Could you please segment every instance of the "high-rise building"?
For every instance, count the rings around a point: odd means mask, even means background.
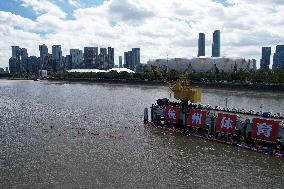
[[[21,72],[25,72],[29,73],[28,67],[29,65],[28,53],[26,48],[21,48]]]
[[[284,45],[277,45],[276,48],[276,52],[274,53],[273,60],[273,64],[272,69],[283,69],[284,67]]]
[[[252,65],[253,63],[252,68],[254,70],[258,69],[257,68],[256,63],[256,59],[252,59]]]
[[[36,75],[40,74],[39,73],[40,68],[41,70],[41,60],[39,56],[39,58],[35,56],[30,56],[28,59],[28,64],[27,71],[25,72],[30,73],[32,73]]]
[[[108,68],[108,53],[107,48],[100,48],[100,52],[98,60],[98,66],[97,64],[95,68],[98,69],[103,69],[107,70]]]
[[[119,68],[122,68],[123,67],[122,62],[122,56],[119,56]]]
[[[100,54],[105,55],[107,55],[107,48],[100,48]]]
[[[198,46],[198,57],[203,56],[205,56],[205,34],[203,33],[199,33]]]
[[[47,53],[49,54],[45,55],[44,60],[43,58],[43,62],[41,62],[42,68],[43,70],[47,70],[49,72],[55,71],[53,69],[53,63],[52,54]]]
[[[66,55],[65,60],[66,69],[69,70],[73,69],[74,68],[71,62],[71,55]]]
[[[48,54],[48,48],[44,43],[43,45],[39,45],[40,56],[41,64],[42,66],[44,63],[45,58]]]
[[[43,45],[39,45],[40,57],[42,59],[44,59],[45,56],[48,55],[48,48],[44,43]]]
[[[131,70],[135,70],[136,66],[140,65],[140,48],[132,48],[132,55],[133,69]]]
[[[260,69],[267,70],[269,69],[270,62],[271,52],[271,47],[262,47],[262,57],[260,61]]]
[[[127,55],[128,57],[127,53],[129,52],[124,52],[124,62],[123,66],[124,68],[128,68]]]
[[[107,54],[108,58],[108,69],[114,68],[114,48],[108,47],[108,56]]]
[[[62,56],[61,45],[53,45],[52,48],[52,53],[53,67],[53,71],[59,71],[63,69],[64,69],[62,63]]]
[[[20,64],[20,59],[19,59],[15,57],[11,57],[9,60],[9,67],[10,73],[12,73],[19,72],[19,68],[18,67]]]
[[[52,48],[52,53],[53,59],[58,60],[60,60],[62,57],[61,45],[53,45]]]
[[[18,46],[11,46],[12,50],[12,58],[19,58],[20,60],[21,52],[21,48]]]
[[[130,69],[134,71],[136,66],[139,66],[140,64],[140,48],[132,48],[132,51],[125,52],[124,55],[124,67]]]
[[[83,55],[82,50],[76,49],[70,49],[70,62],[66,62],[68,66],[68,63],[70,63],[68,67],[72,69],[75,68],[79,68],[80,66],[83,62]]]
[[[84,47],[84,60],[85,68],[90,69],[95,68],[95,67],[98,63],[97,64],[98,60],[98,47]]]
[[[12,56],[9,60],[9,67],[10,73],[20,72],[22,71],[21,56],[22,52],[20,47],[18,46],[11,46],[12,50]]]
[[[215,30],[213,34],[213,38],[212,51],[212,57],[220,57],[220,30]]]
[[[21,48],[21,59],[27,59],[28,57],[28,53],[26,48]]]
[[[127,51],[129,52],[125,52],[124,55],[124,67],[129,69],[133,70],[133,61],[132,63],[133,59],[132,58],[133,54],[132,56],[133,52],[131,51]]]
[[[47,64],[48,48],[44,43],[43,45],[39,45],[40,57],[40,65],[41,69],[48,66],[45,65]]]

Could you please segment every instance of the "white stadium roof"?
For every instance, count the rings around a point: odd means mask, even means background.
[[[91,73],[89,72],[97,73],[102,72],[107,73],[105,72],[115,71],[119,73],[120,72],[122,72],[135,73],[135,72],[127,68],[114,68],[107,70],[91,69],[72,69],[67,71],[67,72],[71,72],[86,73]]]

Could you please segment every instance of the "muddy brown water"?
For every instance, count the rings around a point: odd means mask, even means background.
[[[283,188],[284,182],[284,160],[238,148],[190,137],[177,133],[166,132],[162,130],[143,125],[143,109],[152,105],[156,99],[170,96],[167,87],[136,86],[105,84],[72,83],[40,81],[14,81],[0,80],[0,178],[0,188],[163,188]],[[260,110],[260,104],[263,104],[262,111],[280,112],[284,110],[284,94],[268,92],[263,93],[243,91],[232,91],[212,89],[204,89],[202,99],[204,104],[225,106],[225,98],[228,97],[228,107],[237,106],[241,108]]]

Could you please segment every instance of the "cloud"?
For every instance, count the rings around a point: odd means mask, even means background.
[[[37,23],[29,19],[22,17],[18,15],[13,14],[10,12],[8,12],[0,11],[0,24],[3,28],[8,27],[20,27],[25,30],[31,30],[36,28],[37,24]]]
[[[68,3],[73,6],[75,7],[79,7],[80,3],[79,4],[79,0],[68,0]]]
[[[48,13],[51,16],[56,16],[60,18],[64,18],[66,17],[66,13],[59,8],[59,7],[47,0],[19,0],[22,2],[22,6],[29,7],[30,7],[38,14],[44,13]]]
[[[269,5],[271,8],[271,5],[284,5],[284,1],[282,0],[268,0],[270,1],[264,0],[252,0],[254,1],[250,0],[227,0],[228,3],[233,4],[246,4],[244,5],[251,4],[264,6]]]
[[[10,45],[19,45],[27,48],[30,54],[39,55],[38,45],[44,43],[48,45],[50,49],[53,44],[61,44],[64,55],[68,54],[70,48],[78,48],[83,49],[84,46],[97,46],[102,47],[111,46],[115,48],[116,62],[117,57],[133,47],[141,47],[141,60],[145,63],[149,59],[166,57],[167,53],[171,57],[192,57],[197,55],[198,33],[202,32],[206,34],[206,55],[211,56],[212,33],[217,29],[221,29],[221,55],[260,59],[261,55],[261,46],[270,46],[274,49],[276,44],[284,44],[284,1],[276,0],[265,1],[261,0],[228,0],[226,6],[214,0],[200,0],[196,1],[174,0],[109,0],[95,6],[83,7],[79,6],[83,1],[60,0],[69,3],[74,10],[70,11],[72,15],[67,17],[64,9],[53,1],[43,0],[20,0],[21,4],[37,12],[37,18],[33,20],[8,12],[0,11],[0,45],[1,51],[0,66],[6,66],[11,53]]]
[[[121,21],[130,23],[141,24],[142,21],[155,15],[155,13],[141,3],[141,1],[120,0],[119,0],[114,0],[109,3],[109,10],[108,10],[111,16],[111,19],[113,19],[116,21]]]

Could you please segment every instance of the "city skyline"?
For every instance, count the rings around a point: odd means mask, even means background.
[[[114,60],[114,48],[110,47],[105,48],[93,47],[84,47],[84,52],[79,49],[69,49],[70,53],[65,56],[62,53],[61,45],[53,45],[50,54],[47,45],[41,44],[38,49],[40,56],[29,56],[28,51],[26,48],[18,46],[11,46],[11,58],[9,58],[9,67],[10,73],[20,72],[23,73],[32,73],[37,74],[41,70],[46,70],[49,72],[53,72],[64,71],[74,69],[100,69],[104,70],[111,69],[115,67]],[[134,66],[130,69],[134,70],[136,65],[140,64],[140,48],[133,48],[133,60],[131,60]],[[128,64],[127,68],[130,67]],[[138,53],[136,52],[138,49]]]
[[[284,44],[284,33],[283,18],[284,2],[275,0],[267,2],[261,1],[251,2],[247,0],[241,1],[237,0],[217,1],[206,0],[185,2],[180,0],[156,1],[141,0],[133,1],[128,0],[92,1],[59,0],[50,1],[42,0],[39,4],[38,0],[16,0],[18,1],[0,2],[0,20],[1,24],[0,31],[2,38],[0,45],[0,67],[6,67],[11,53],[10,46],[17,45],[28,49],[30,55],[40,56],[37,45],[46,44],[49,48],[55,44],[61,44],[63,56],[69,54],[69,49],[82,49],[89,46],[111,46],[115,48],[115,63],[118,64],[118,56],[123,54],[125,50],[138,46],[144,51],[141,55],[141,62],[145,63],[150,59],[169,57],[195,57],[198,49],[198,32],[206,33],[206,55],[211,55],[212,31],[220,29],[222,33],[221,42],[221,56],[252,58],[258,60],[258,68],[262,53],[262,47],[270,47],[274,54],[277,45]]]

